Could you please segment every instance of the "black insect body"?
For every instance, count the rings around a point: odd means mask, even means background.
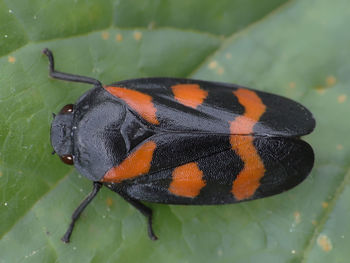
[[[75,104],[67,104],[54,118],[51,128],[51,142],[54,150],[66,164],[73,164],[79,172],[93,182],[93,190],[74,212],[70,226],[62,240],[68,243],[76,220],[84,209],[96,195],[103,185],[116,192],[148,218],[148,232],[151,239],[157,239],[152,229],[152,210],[140,202],[143,201],[170,204],[206,205],[234,203],[266,197],[283,192],[295,186],[305,179],[312,169],[314,161],[314,154],[310,145],[300,139],[300,136],[311,133],[316,125],[311,113],[299,103],[283,97],[242,87],[237,85],[196,80],[171,78],[150,78],[126,80],[105,86],[95,79],[55,71],[53,56],[50,50],[46,49],[42,52],[50,59],[50,76],[57,79],[94,84],[93,88],[81,96]]]

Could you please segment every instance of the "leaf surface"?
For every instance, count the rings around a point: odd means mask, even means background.
[[[346,34],[350,21],[350,11],[347,0],[325,1],[260,1],[256,5],[251,1],[222,1],[216,5],[213,1],[81,1],[42,1],[0,0],[0,238],[0,262],[256,262],[348,262],[350,238],[350,197],[349,182],[350,178],[349,103],[350,89],[350,34]],[[316,130],[305,138],[314,148],[316,159],[312,174],[298,187],[281,195],[236,205],[192,207],[149,204],[155,211],[155,231],[160,238],[156,243],[149,240],[146,231],[146,222],[142,215],[112,192],[104,189],[85,211],[78,222],[70,244],[63,244],[60,239],[69,224],[71,213],[91,189],[91,183],[73,169],[62,164],[56,156],[52,156],[49,135],[52,112],[56,112],[66,104],[75,102],[91,86],[48,79],[48,59],[39,52],[46,47],[52,49],[56,59],[56,68],[61,71],[94,77],[106,84],[119,80],[153,76],[186,77],[235,83],[286,96],[302,103],[314,113],[317,124]]]

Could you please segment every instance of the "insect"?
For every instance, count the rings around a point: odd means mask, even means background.
[[[152,227],[152,210],[140,201],[171,204],[207,205],[236,203],[265,197],[277,194],[294,187],[306,178],[312,169],[314,161],[314,154],[310,144],[300,140],[300,136],[311,133],[315,126],[315,121],[308,109],[296,102],[280,96],[250,89],[238,85],[187,79],[167,78],[148,78],[127,80],[104,86],[96,79],[55,71],[53,53],[48,48],[42,51],[49,59],[49,74],[52,78],[95,85],[94,87],[81,96],[75,104],[68,104],[54,117],[51,127],[51,145],[64,163],[74,166],[84,176],[93,182],[93,190],[73,213],[70,225],[62,240],[68,243],[76,221],[82,212],[97,194],[103,185],[117,193],[148,218],[148,235],[153,240],[157,239]]]

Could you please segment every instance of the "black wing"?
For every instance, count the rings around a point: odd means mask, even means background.
[[[153,135],[138,145],[123,162],[109,171],[103,179],[107,186],[117,192],[121,192],[139,200],[177,204],[208,204],[231,203],[264,197],[282,192],[300,183],[309,173],[313,165],[314,157],[312,149],[308,144],[298,139],[299,136],[310,133],[314,129],[315,123],[311,113],[304,107],[298,103],[280,96],[252,90],[235,85],[184,79],[156,78],[152,79],[140,79],[120,82],[104,87],[108,92],[124,102],[133,113],[152,129]]]
[[[309,133],[315,128],[315,121],[311,113],[302,105],[289,99],[276,95],[250,89],[232,84],[220,83],[186,79],[166,78],[146,78],[129,80],[115,83],[105,87],[109,92],[125,101],[133,112],[142,117],[147,122],[157,128],[169,131],[212,133],[219,134],[248,134],[274,136],[286,136],[290,137],[301,136]],[[241,127],[232,128],[232,122],[241,117]],[[249,122],[255,122],[252,130],[242,127]]]
[[[252,137],[247,135],[248,140],[240,140],[241,136],[236,136],[237,144],[240,149],[248,149],[245,154],[232,149],[230,142],[232,138],[225,136],[207,136],[179,135],[174,136],[166,135],[151,138],[156,145],[149,173],[116,183],[105,183],[106,186],[115,191],[139,200],[171,204],[192,204],[196,205],[232,203],[260,198],[280,193],[295,186],[305,179],[312,169],[314,158],[313,150],[306,142],[293,138]],[[182,141],[184,144],[173,144],[173,148],[168,146],[175,141]],[[254,145],[254,150],[250,149],[250,143]]]

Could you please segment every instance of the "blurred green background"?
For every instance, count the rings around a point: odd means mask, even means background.
[[[350,239],[350,142],[349,138],[350,94],[350,5],[348,0],[217,0],[163,0],[101,0],[51,0],[0,0],[0,251],[0,262],[238,262],[348,262]],[[315,149],[316,161],[312,174],[298,187],[286,193],[269,198],[235,205],[204,207],[173,206],[149,204],[155,210],[154,227],[159,239],[156,243],[149,240],[146,231],[146,220],[141,214],[108,189],[104,189],[83,214],[77,225],[70,244],[64,244],[59,240],[69,224],[71,213],[90,190],[91,183],[50,153],[49,130],[53,112],[57,112],[63,105],[73,102],[91,86],[48,79],[48,61],[40,52],[45,46],[53,50],[58,70],[94,77],[106,84],[123,79],[153,76],[186,77],[235,83],[279,94],[301,102],[314,113],[317,123],[316,131],[305,138]]]

